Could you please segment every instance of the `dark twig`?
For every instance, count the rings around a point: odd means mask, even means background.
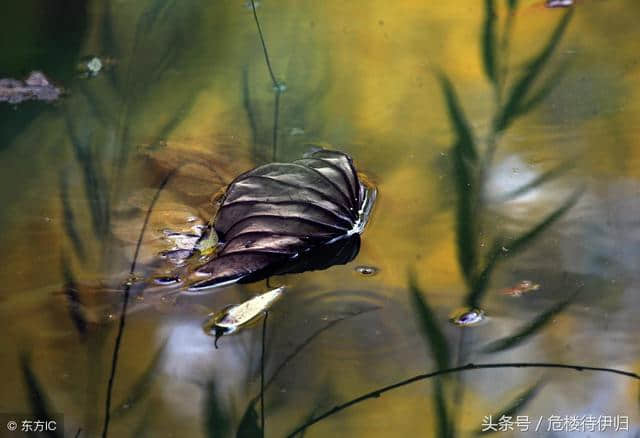
[[[271,64],[270,59],[265,41],[257,14],[254,0],[250,0],[251,5],[254,18],[263,50],[266,63],[274,87],[277,89],[280,87],[275,77]]]
[[[550,368],[567,369],[581,372],[584,371],[592,371],[612,373],[640,380],[640,375],[632,372],[610,368],[585,366],[569,364],[541,363],[531,363],[518,362],[514,363],[478,364],[469,363],[463,366],[439,370],[434,372],[417,375],[401,381],[375,390],[362,395],[342,404],[336,406],[317,417],[296,428],[286,436],[291,438],[310,426],[328,417],[349,407],[371,398],[378,398],[384,393],[400,387],[441,375],[457,373],[464,371],[483,369],[512,368]]]
[[[107,438],[110,418],[110,414],[112,393],[119,352],[125,325],[126,314],[129,298],[131,286],[131,282],[127,281],[123,289],[124,295],[117,334],[114,347],[110,375],[108,383],[106,400],[105,405],[105,416],[102,434],[103,438]],[[134,274],[139,253],[144,234],[154,207],[162,191],[172,177],[179,168],[175,168],[163,180],[159,186],[148,208],[140,233],[136,246],[129,273],[130,276]]]
[[[280,102],[280,96],[285,89],[284,84],[280,84],[277,80],[274,73],[265,40],[263,34],[259,19],[257,14],[254,0],[250,0],[251,5],[254,18],[263,50],[265,60],[272,83],[275,91],[274,110],[273,132],[272,137],[272,161],[276,161],[277,155],[277,145],[279,120]]]
[[[279,122],[279,118],[280,98],[282,91],[282,89],[277,85],[275,89],[274,114],[273,128],[272,141],[272,161],[276,162],[277,154],[278,129]]]

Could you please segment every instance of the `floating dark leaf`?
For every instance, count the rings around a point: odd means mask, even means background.
[[[358,254],[361,236],[376,198],[376,188],[365,185],[358,176],[349,156],[338,151],[320,150],[292,163],[271,163],[256,168],[237,177],[228,187],[214,221],[214,228],[219,238],[219,248],[212,259],[196,269],[190,290],[195,291],[240,282],[254,282],[274,275],[324,269],[336,264],[346,264]]]
[[[4,101],[13,104],[20,103],[24,101],[31,100],[52,101],[58,99],[61,94],[61,89],[51,84],[43,73],[34,71],[23,81],[12,79],[0,79],[0,102]]]

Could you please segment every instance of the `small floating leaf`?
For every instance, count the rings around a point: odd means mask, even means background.
[[[219,240],[216,232],[213,226],[208,226],[203,233],[196,245],[196,249],[203,255],[207,256],[213,254],[216,250]]]
[[[284,291],[284,287],[279,287],[250,299],[240,304],[236,305],[228,306],[221,311],[210,314],[208,320],[203,324],[203,328],[206,334],[215,336],[217,348],[217,341],[220,336],[233,333],[244,327],[250,326],[262,316],[282,295]]]
[[[303,159],[290,163],[271,163],[258,167],[239,176],[230,184],[214,221],[214,230],[221,242],[220,248],[212,259],[195,270],[189,290],[194,291],[240,282],[251,282],[279,274],[326,268],[334,264],[343,264],[353,260],[359,249],[359,234],[363,232],[376,197],[375,188],[366,186],[359,178],[350,157],[342,152],[320,150]]]
[[[494,341],[485,346],[482,351],[486,353],[491,353],[505,350],[517,346],[530,337],[536,334],[548,324],[557,315],[565,309],[577,296],[581,290],[581,287],[567,298],[540,315],[513,335]]]
[[[52,85],[44,74],[35,70],[23,81],[8,78],[6,79],[0,79],[0,102],[7,102],[11,104],[16,104],[30,100],[38,100],[50,102],[58,99],[62,93],[62,89]]]

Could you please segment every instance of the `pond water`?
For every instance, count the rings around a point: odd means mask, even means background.
[[[0,410],[18,420],[54,418],[65,423],[52,436],[103,436],[109,405],[108,435],[170,437],[295,436],[471,436],[494,426],[500,436],[640,436],[640,170],[639,3],[635,0],[576,0],[569,8],[546,8],[542,0],[431,2],[255,1],[266,50],[261,43],[251,1],[153,0],[136,1],[24,0],[3,8],[0,77],[24,81],[32,71],[40,71],[64,93],[55,101],[0,102],[0,220],[3,257],[0,265],[1,371],[4,379]],[[315,146],[346,152],[379,193],[355,260],[329,268],[191,294],[173,275],[213,214],[213,203],[235,176],[264,163],[298,160]],[[209,314],[282,285],[287,290],[262,319],[218,340],[218,349],[202,328]],[[496,368],[468,368],[418,380],[387,391],[381,389],[417,375],[469,365],[494,364]],[[370,393],[371,397],[324,416],[332,408]],[[149,206],[153,205],[139,249],[135,249]]]

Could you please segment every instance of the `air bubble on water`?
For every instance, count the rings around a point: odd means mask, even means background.
[[[355,268],[356,272],[357,272],[365,276],[372,276],[378,273],[379,269],[373,266],[360,265]]]
[[[453,313],[450,318],[450,322],[456,325],[464,327],[472,326],[476,325],[485,320],[485,315],[484,311],[478,308],[463,308]]]
[[[86,66],[90,73],[94,75],[98,74],[102,69],[103,65],[102,61],[97,57],[93,57],[92,59],[87,62]]]

